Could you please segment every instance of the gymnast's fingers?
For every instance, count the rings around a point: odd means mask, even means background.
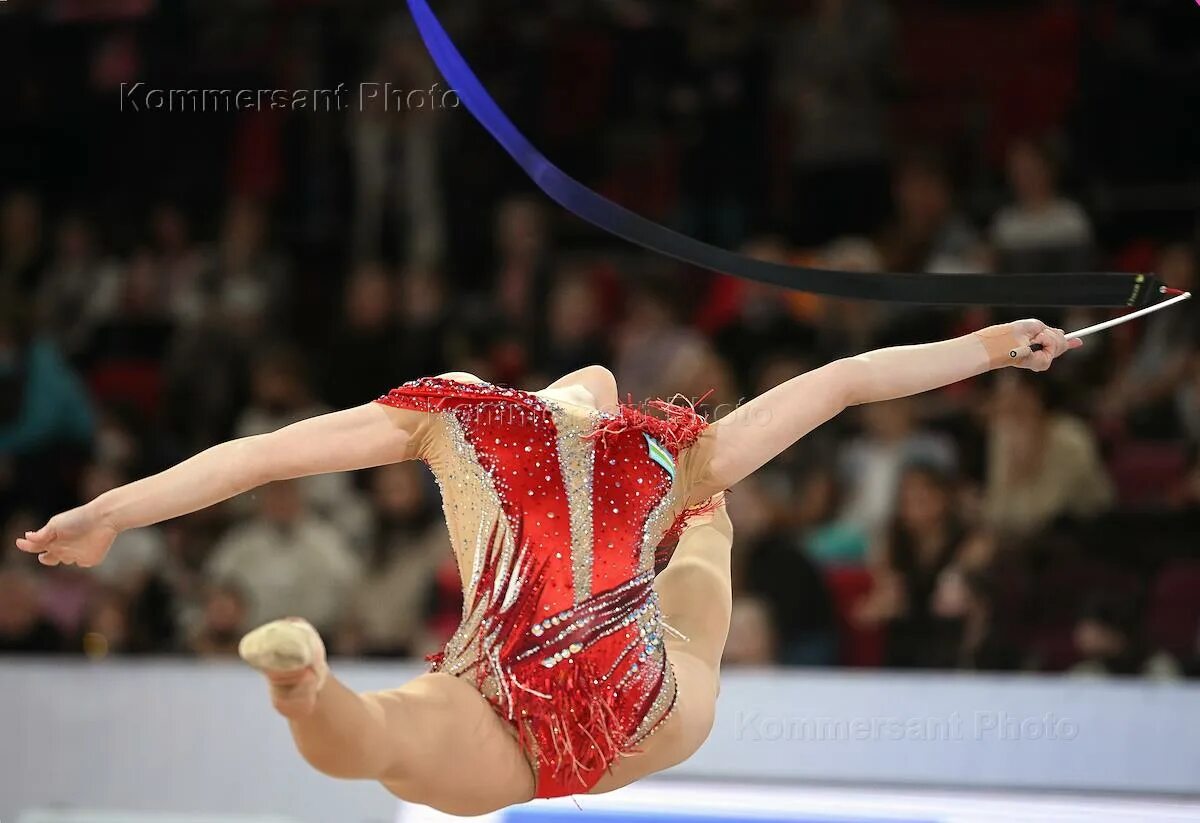
[[[60,565],[61,561],[58,555],[52,552],[46,552],[38,556],[39,563],[46,566],[55,566]]]

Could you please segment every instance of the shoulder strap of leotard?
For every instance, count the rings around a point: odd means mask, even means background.
[[[483,382],[471,383],[440,377],[428,377],[408,382],[394,389],[375,401],[392,407],[428,412],[439,412],[462,406],[490,402],[509,403],[532,409],[544,408],[542,401],[531,393],[516,389],[506,388]]]

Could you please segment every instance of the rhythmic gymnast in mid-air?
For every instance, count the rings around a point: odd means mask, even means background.
[[[241,644],[242,657],[266,676],[273,705],[288,720],[297,749],[317,770],[338,778],[377,780],[402,799],[461,815],[480,814],[538,797],[610,791],[681,762],[704,742],[712,726],[731,607],[730,554],[732,530],[721,501],[723,492],[847,407],[917,394],[1008,365],[1042,371],[1079,341],[1031,319],[941,342],[878,351],[837,361],[793,378],[710,424],[685,405],[621,405],[613,376],[601,367],[582,368],[537,393],[497,387],[461,373],[417,380],[363,406],[306,420],[272,433],[220,444],[162,473],[110,491],[24,535],[16,544],[46,565],[100,563],[119,533],[192,512],[273,481],[416,459],[427,463],[441,486],[445,515],[464,586],[463,621],[430,672],[392,691],[357,694],[331,674],[319,634],[303,620],[274,621],[250,633]]]

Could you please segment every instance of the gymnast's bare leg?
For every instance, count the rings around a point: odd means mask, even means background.
[[[715,510],[689,521],[670,562],[655,582],[665,620],[683,637],[667,636],[666,645],[668,661],[674,670],[678,691],[675,709],[660,729],[639,745],[640,754],[617,760],[610,772],[593,788],[593,793],[609,792],[671,767],[687,759],[705,742],[712,728],[719,689],[720,663],[729,628],[732,603],[731,565],[732,527],[723,502]]]
[[[311,766],[332,778],[377,780],[400,798],[458,815],[477,815],[533,798],[534,777],[528,760],[508,728],[482,696],[468,683],[446,674],[426,674],[395,690],[358,694],[330,674],[319,635],[304,621],[276,621],[254,631],[241,642],[241,655],[267,676],[273,706],[287,719],[298,751]]]

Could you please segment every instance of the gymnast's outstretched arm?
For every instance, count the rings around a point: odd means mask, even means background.
[[[57,515],[41,528],[17,540],[17,548],[37,555],[44,565],[73,564],[92,567],[103,559],[118,532],[189,514],[267,483],[323,473],[367,468],[416,457],[418,437],[432,416],[373,403],[305,420],[270,433],[230,441],[208,449],[163,472],[109,491],[85,505]]]
[[[1012,365],[1044,372],[1056,357],[1082,344],[1081,340],[1067,341],[1062,330],[1050,328],[1034,319],[992,327],[955,339],[929,344],[884,349],[834,362],[791,379],[747,403],[712,426],[710,460],[689,497],[697,501],[739,482],[805,435],[851,406],[899,398],[935,389],[1003,366]],[[1017,361],[1010,357],[1010,350],[1038,342],[1045,348]]]

